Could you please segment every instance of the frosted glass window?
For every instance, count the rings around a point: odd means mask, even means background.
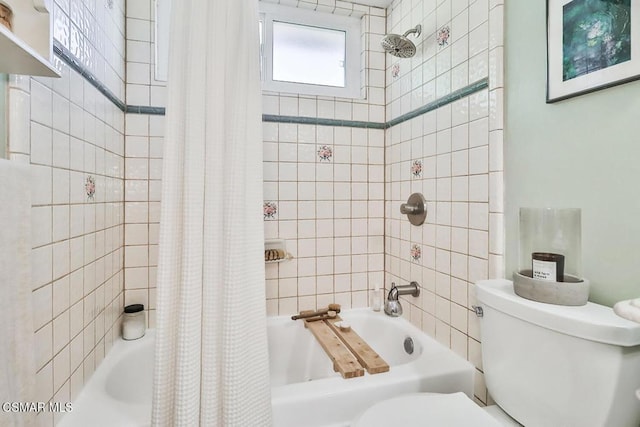
[[[359,16],[345,16],[300,8],[291,7],[260,1],[260,43],[262,87],[265,91],[274,92],[348,98],[360,98],[364,95],[361,89],[361,51],[362,22]]]
[[[273,80],[278,81],[340,87],[345,87],[346,32],[337,30],[273,21]]]

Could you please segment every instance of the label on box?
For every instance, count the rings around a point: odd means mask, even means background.
[[[557,263],[554,261],[543,261],[534,259],[532,262],[533,272],[533,278],[535,279],[554,282],[556,281],[556,275]]]

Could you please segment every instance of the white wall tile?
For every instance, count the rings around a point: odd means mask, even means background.
[[[48,323],[36,332],[34,337],[35,341],[35,360],[37,369],[43,368],[51,359],[52,357],[53,340],[52,327],[52,323]]]
[[[143,19],[127,18],[126,22],[127,36],[128,40],[134,40],[146,42],[151,42],[151,22],[147,20]],[[144,1],[140,3],[145,3]]]
[[[489,200],[488,177],[487,173],[480,175],[474,175],[469,177],[469,200],[477,202],[486,202]]]
[[[126,4],[126,16],[129,18],[141,19],[146,20],[151,20],[151,7],[150,7],[152,3],[148,1],[138,0]]]
[[[47,363],[36,375],[35,381],[36,387],[36,397],[37,401],[47,401],[48,396],[52,396],[53,392],[53,368],[52,363]],[[46,426],[46,424],[51,425],[52,423],[51,417],[47,417],[43,416],[42,421],[38,420],[38,422],[43,422]]]
[[[83,274],[83,266],[95,265],[93,280],[103,280],[105,261],[84,257],[93,254],[84,250],[84,238],[72,238],[84,234],[86,224],[101,237],[105,232],[97,227],[105,227],[106,200],[123,202],[113,186],[108,186],[104,176],[106,155],[103,148],[108,140],[122,140],[122,135],[118,135],[124,128],[123,115],[113,114],[114,106],[81,76],[56,59],[61,69],[62,78],[55,80],[21,77],[12,78],[10,94],[9,137],[11,156],[27,154],[26,161],[32,164],[33,239],[32,266],[34,309],[36,324],[36,354],[40,371],[37,376],[41,401],[49,401],[56,391],[58,396],[70,395],[69,344],[72,332],[77,333],[77,326],[70,323],[78,318],[69,306],[81,297],[85,286],[94,288],[96,283],[86,283],[93,275]],[[124,67],[124,45],[122,32],[117,29],[117,19],[99,25],[89,21],[93,29],[92,40],[122,45],[121,55],[116,54],[111,64],[116,70]],[[94,201],[88,200],[84,186],[86,174],[100,175],[95,177],[97,186]],[[116,76],[115,80],[103,79],[113,92],[124,95],[124,81]],[[83,204],[88,202],[100,204],[93,211],[93,222],[86,220]],[[83,51],[78,59],[93,70],[101,81],[105,74],[96,72],[95,64],[86,64]],[[110,240],[111,248],[120,248],[123,242],[118,238]],[[103,51],[92,51],[93,58],[104,61]],[[102,248],[92,253],[105,255],[104,242]],[[64,19],[64,14],[56,12],[54,19]],[[87,34],[80,34],[83,42],[88,40]],[[42,419],[53,423],[53,415]],[[73,384],[77,393],[78,385],[77,379]],[[79,327],[83,327],[83,320],[80,316]],[[117,157],[116,149],[110,156]],[[118,180],[111,178],[111,185]]]
[[[404,123],[386,131],[385,186],[388,218],[385,233],[386,247],[385,254],[386,274],[394,280],[408,281],[422,275],[426,288],[432,287],[441,298],[433,304],[411,305],[409,316],[426,331],[464,357],[478,357],[479,346],[468,342],[478,336],[476,322],[468,317],[467,302],[472,291],[466,285],[501,271],[500,259],[489,260],[494,238],[496,250],[500,250],[499,239],[495,230],[500,222],[498,218],[489,219],[489,211],[495,208],[501,212],[502,182],[502,92],[492,96],[484,90],[422,116],[422,133]],[[422,57],[415,57],[409,69],[418,69],[423,82],[429,82],[422,87],[422,102],[435,99],[488,76],[490,87],[502,88],[500,27],[490,28],[488,0],[454,0],[445,2],[422,2],[423,26],[432,23],[434,32],[445,24],[451,27],[451,35],[448,45],[439,48],[435,42],[430,48],[423,44]],[[391,74],[391,65],[387,70],[386,110],[388,115],[387,120],[418,106],[411,74],[400,64],[400,77],[395,79]],[[416,233],[395,210],[411,191],[422,191],[428,199],[429,215],[421,233]],[[388,23],[391,29],[399,28],[413,5],[409,0],[396,2],[389,12]],[[411,242],[423,243],[423,262],[426,268],[418,273],[405,258]],[[411,179],[410,160],[420,157],[423,162],[423,173],[420,179]],[[422,139],[422,145],[407,149],[417,137]],[[497,133],[490,139],[488,134],[494,123]],[[501,10],[491,20],[501,22]],[[489,42],[496,51],[489,54]],[[477,396],[484,402],[487,396]]]
[[[31,120],[41,124],[50,128],[52,125],[52,119],[53,115],[52,110],[52,105],[53,99],[51,90],[36,80],[31,80]]]
[[[127,93],[126,100],[128,105],[144,106],[151,105],[151,90],[149,85],[141,84],[127,84]]]

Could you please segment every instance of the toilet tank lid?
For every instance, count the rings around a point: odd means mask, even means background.
[[[523,298],[515,294],[513,284],[510,280],[486,280],[477,282],[475,286],[477,299],[481,305],[485,305],[509,315],[558,332],[585,339],[603,343],[628,347],[640,345],[640,324],[627,320],[616,315],[612,308],[589,302],[582,306],[564,306],[537,302]]]

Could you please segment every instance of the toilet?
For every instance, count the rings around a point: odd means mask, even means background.
[[[420,393],[403,395],[377,403],[369,408],[354,421],[353,426],[362,427],[397,425],[403,426],[484,427],[516,426],[537,427],[561,426],[566,427],[640,427],[640,403],[636,398],[636,390],[640,388],[640,325],[617,316],[611,308],[592,303],[582,306],[562,306],[535,302],[518,296],[514,293],[512,282],[507,280],[485,280],[475,285],[478,304],[482,309],[480,323],[483,368],[487,389],[497,405],[481,408],[463,393],[442,394],[434,393]]]

